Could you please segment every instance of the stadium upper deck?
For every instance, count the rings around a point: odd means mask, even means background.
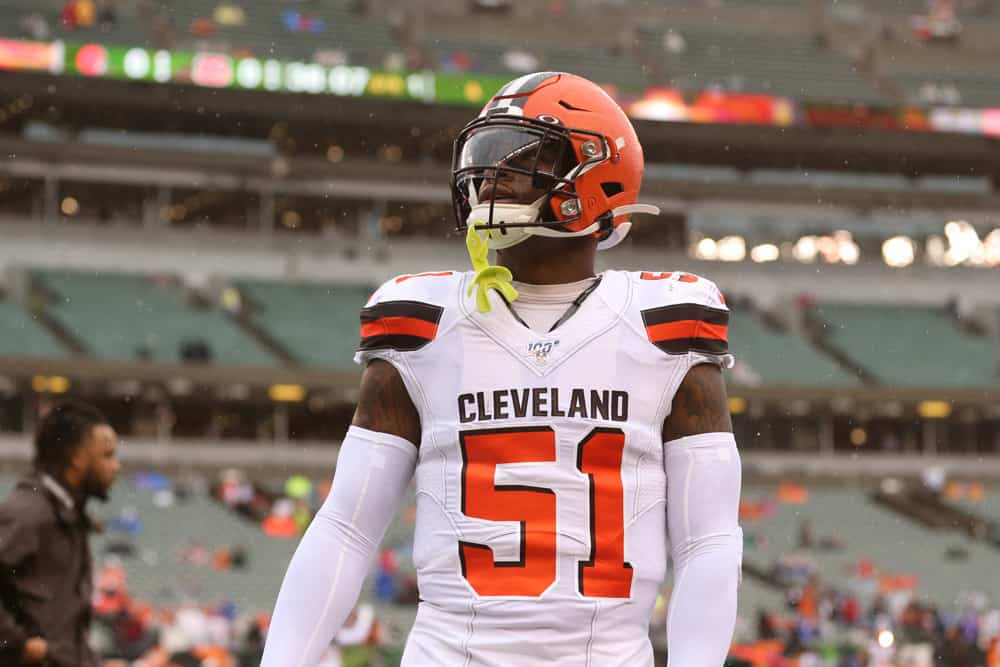
[[[745,0],[710,2],[703,0],[665,5],[608,1],[587,1],[509,4],[505,11],[475,11],[476,3],[372,0],[319,0],[299,4],[227,1],[213,4],[194,1],[95,3],[91,0],[8,1],[0,8],[4,37],[142,47],[175,51],[209,51],[262,59],[356,65],[393,70],[431,70],[441,72],[477,72],[507,77],[527,71],[570,69],[626,93],[638,93],[652,86],[673,86],[690,93],[717,90],[785,96],[796,100],[900,106],[904,104],[985,107],[1000,104],[996,75],[990,59],[997,49],[993,37],[1000,22],[993,0],[963,3],[910,1],[905,2]],[[555,41],[541,26],[555,19],[573,39]]]

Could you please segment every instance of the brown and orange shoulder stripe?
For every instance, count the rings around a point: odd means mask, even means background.
[[[393,349],[401,351],[413,351],[421,348],[435,338],[443,311],[442,307],[417,301],[401,300],[381,302],[361,309],[361,340],[359,348],[362,351],[384,349]]]
[[[728,352],[728,328],[729,312],[724,309],[719,309],[699,304],[684,303],[644,310],[641,312],[648,339],[659,348],[669,354],[685,354],[690,351],[702,352],[712,354],[724,354]]]

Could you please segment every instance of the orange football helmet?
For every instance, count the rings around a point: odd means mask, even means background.
[[[631,213],[659,213],[658,207],[637,203],[644,166],[643,152],[631,123],[617,103],[602,89],[585,78],[566,73],[544,72],[521,76],[502,87],[477,117],[464,128],[455,141],[451,180],[453,204],[459,231],[465,231],[470,223],[488,231],[491,249],[509,248],[531,236],[570,237],[592,235],[600,240],[599,248],[611,247],[623,239],[631,226]],[[533,189],[545,193],[533,202],[507,202],[496,195],[498,182],[514,173],[530,176]],[[481,202],[480,192],[494,193]]]

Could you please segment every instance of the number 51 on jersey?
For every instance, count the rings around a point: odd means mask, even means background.
[[[555,580],[557,565],[557,512],[555,491],[547,487],[519,485],[499,485],[495,483],[496,466],[503,464],[556,462],[556,437],[552,427],[538,426],[462,431],[459,436],[463,460],[461,479],[461,510],[466,516],[493,521],[516,521],[520,523],[520,557],[517,561],[495,562],[490,546],[459,541],[459,554],[463,576],[479,596],[539,597]],[[586,598],[627,598],[631,596],[632,566],[624,560],[624,504],[621,470],[625,436],[621,429],[597,427],[588,433],[577,445],[576,468],[589,479],[589,521],[590,559],[577,562],[577,591]]]

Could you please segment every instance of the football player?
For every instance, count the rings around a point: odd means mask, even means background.
[[[417,498],[414,556],[421,599],[401,664],[405,667],[538,666],[636,667],[654,665],[648,623],[664,573],[668,533],[675,575],[667,624],[670,667],[719,667],[724,662],[734,629],[743,540],[737,519],[742,473],[720,368],[732,365],[727,346],[728,308],[714,283],[686,272],[595,272],[595,254],[625,238],[632,214],[657,212],[637,201],[643,169],[642,149],[626,115],[600,87],[572,74],[545,72],[522,76],[504,86],[456,139],[451,187],[458,226],[466,231],[473,272],[436,271],[392,278],[376,291],[361,313],[361,344],[355,360],[365,365],[356,414],[341,448],[331,492],[301,542],[284,577],[267,640],[263,667],[311,667],[354,606],[374,553],[411,479],[415,479]],[[487,250],[496,250],[497,265],[489,265]]]

